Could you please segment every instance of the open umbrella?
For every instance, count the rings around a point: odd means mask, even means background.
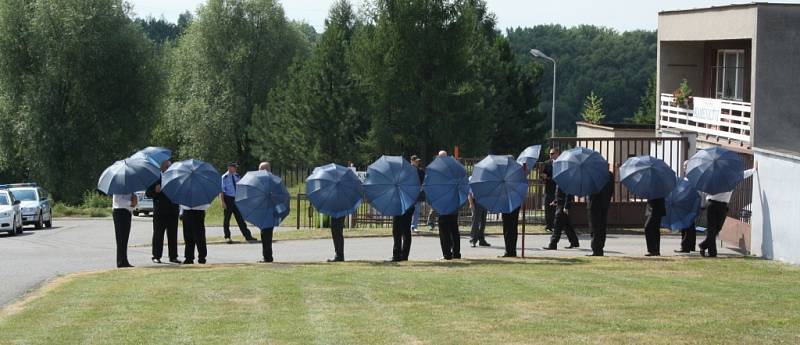
[[[688,179],[684,178],[679,182],[674,190],[665,198],[666,214],[662,219],[662,226],[676,231],[687,228],[692,224],[700,211],[701,199],[697,190],[691,184]]]
[[[609,170],[607,161],[597,152],[583,147],[580,147],[564,151],[553,163],[553,178],[560,189],[569,195],[584,196],[588,196],[599,192],[605,185],[609,179]]]
[[[195,207],[211,203],[216,196],[217,198],[221,190],[221,176],[214,167],[207,163],[202,161],[190,159],[173,164],[164,173],[162,179],[162,192],[174,203],[190,207]]]
[[[161,147],[154,147],[150,146],[138,151],[131,156],[131,158],[143,158],[148,160],[155,166],[160,168],[162,163],[167,160],[171,158],[172,154],[171,150]]]
[[[472,177],[469,184],[476,201],[490,212],[510,213],[521,205],[527,193],[528,183],[524,169],[521,165],[508,156],[489,155],[474,166]]]
[[[398,216],[403,214],[415,204],[421,188],[417,171],[411,164],[399,156],[382,156],[368,167],[367,176],[363,186],[366,197],[372,207],[385,216]]]
[[[279,213],[288,211],[290,196],[287,189],[283,184],[281,178],[266,171],[259,171],[249,172],[237,183],[235,203],[237,207],[245,219],[262,229],[269,228],[279,225],[282,220]]]
[[[108,195],[117,194],[128,194],[140,191],[145,190],[159,179],[161,174],[159,169],[155,167],[147,160],[140,158],[129,158],[116,162],[104,170],[98,181],[97,189]]]
[[[675,188],[677,182],[675,172],[663,161],[657,158],[650,156],[636,156],[628,159],[620,168],[620,182],[627,187],[630,192],[640,197],[649,199],[664,198]]]
[[[353,213],[361,203],[363,190],[361,182],[353,171],[347,168],[337,164],[330,164],[315,168],[311,175],[306,179],[306,189],[309,199],[314,207],[322,213],[330,216],[336,218],[342,217]]]
[[[694,156],[690,158],[687,164],[687,177],[692,184],[697,190],[710,194],[717,194],[731,191],[735,188],[737,184],[743,180],[744,162],[737,153],[718,147],[698,151]]]
[[[427,201],[440,215],[449,215],[455,213],[467,200],[469,191],[468,178],[466,171],[463,165],[450,156],[439,157],[426,167],[426,173],[423,185]]]
[[[528,171],[532,169],[539,158],[541,150],[541,145],[534,145],[528,147],[521,153],[517,159],[517,161],[520,165],[527,164]]]

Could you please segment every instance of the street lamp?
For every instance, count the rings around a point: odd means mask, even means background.
[[[551,123],[551,137],[555,137],[555,107],[556,85],[556,77],[557,67],[556,61],[537,49],[531,49],[530,54],[535,58],[540,58],[548,60],[553,63],[553,85],[552,96]]]

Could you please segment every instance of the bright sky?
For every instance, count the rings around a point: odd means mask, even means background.
[[[657,12],[664,10],[689,9],[725,5],[733,3],[747,3],[751,1],[731,0],[671,0],[649,1],[611,0],[600,1],[589,0],[532,1],[526,0],[488,0],[490,10],[496,14],[500,29],[512,27],[554,23],[569,26],[588,24],[610,27],[622,31],[641,29],[655,30],[657,25]],[[206,0],[127,0],[134,5],[134,12],[141,17],[151,16],[158,17],[164,16],[168,20],[175,22],[179,14],[187,10],[194,13],[198,5]],[[323,31],[324,21],[329,8],[335,0],[283,0],[282,3],[287,16],[292,20],[304,20],[316,28],[318,32]],[[783,3],[800,3],[800,0],[782,0]],[[361,4],[363,0],[350,0],[357,6]]]

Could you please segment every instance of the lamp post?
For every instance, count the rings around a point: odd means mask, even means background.
[[[538,49],[531,49],[530,53],[533,57],[545,59],[551,61],[553,64],[553,81],[552,96],[551,123],[551,138],[555,136],[555,107],[556,85],[556,78],[557,66],[556,61],[552,58],[546,55]]]

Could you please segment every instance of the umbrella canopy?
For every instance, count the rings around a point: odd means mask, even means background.
[[[525,171],[518,162],[507,156],[489,155],[474,166],[473,171],[469,184],[476,201],[490,212],[510,213],[521,205],[527,193],[528,183]]]
[[[175,203],[189,207],[195,207],[211,203],[215,197],[217,197],[221,191],[221,176],[214,167],[207,163],[202,161],[190,159],[173,164],[164,173],[162,179],[162,191],[169,199]]]
[[[588,196],[601,191],[609,179],[609,170],[607,161],[597,152],[583,147],[579,147],[563,152],[553,163],[553,178],[561,190],[570,195],[583,196]]]
[[[410,163],[399,156],[382,156],[368,167],[367,176],[363,186],[366,197],[372,207],[385,216],[398,216],[403,214],[410,208],[414,206],[421,189],[417,170]]]
[[[630,192],[638,196],[649,199],[664,198],[675,188],[677,181],[675,172],[663,161],[657,158],[650,156],[640,156],[629,158],[620,168],[620,182],[627,187]]]
[[[527,164],[528,170],[531,170],[539,158],[541,150],[541,145],[528,146],[522,153],[521,153],[517,159],[517,161],[520,165]]]
[[[697,190],[710,194],[717,194],[732,191],[738,183],[743,180],[744,163],[740,156],[736,153],[719,147],[716,147],[699,151],[687,162],[687,177],[692,184]]]
[[[662,219],[662,226],[676,231],[687,228],[694,222],[700,211],[701,199],[697,190],[693,187],[688,179],[684,178],[679,182],[674,190],[665,198],[666,214]]]
[[[97,189],[108,195],[117,194],[128,194],[140,191],[145,190],[159,179],[161,174],[159,169],[151,164],[148,160],[140,158],[129,158],[116,162],[104,170],[98,181]]]
[[[282,212],[288,214],[290,196],[287,189],[283,184],[281,178],[266,171],[260,171],[248,172],[237,184],[235,201],[237,207],[245,219],[262,229],[269,228],[279,225],[282,220],[285,216],[281,217]]]
[[[322,213],[335,218],[344,217],[354,212],[361,203],[363,190],[361,182],[352,170],[337,164],[331,164],[315,168],[311,175],[306,180],[306,189],[309,199],[314,207]]]
[[[172,157],[172,153],[169,149],[161,147],[154,147],[150,146],[138,151],[131,156],[131,158],[143,158],[148,160],[155,166],[160,168],[162,163]]]
[[[426,167],[426,173],[423,185],[427,201],[440,215],[449,215],[455,213],[467,200],[469,191],[468,178],[466,171],[463,165],[450,156],[439,157]]]

